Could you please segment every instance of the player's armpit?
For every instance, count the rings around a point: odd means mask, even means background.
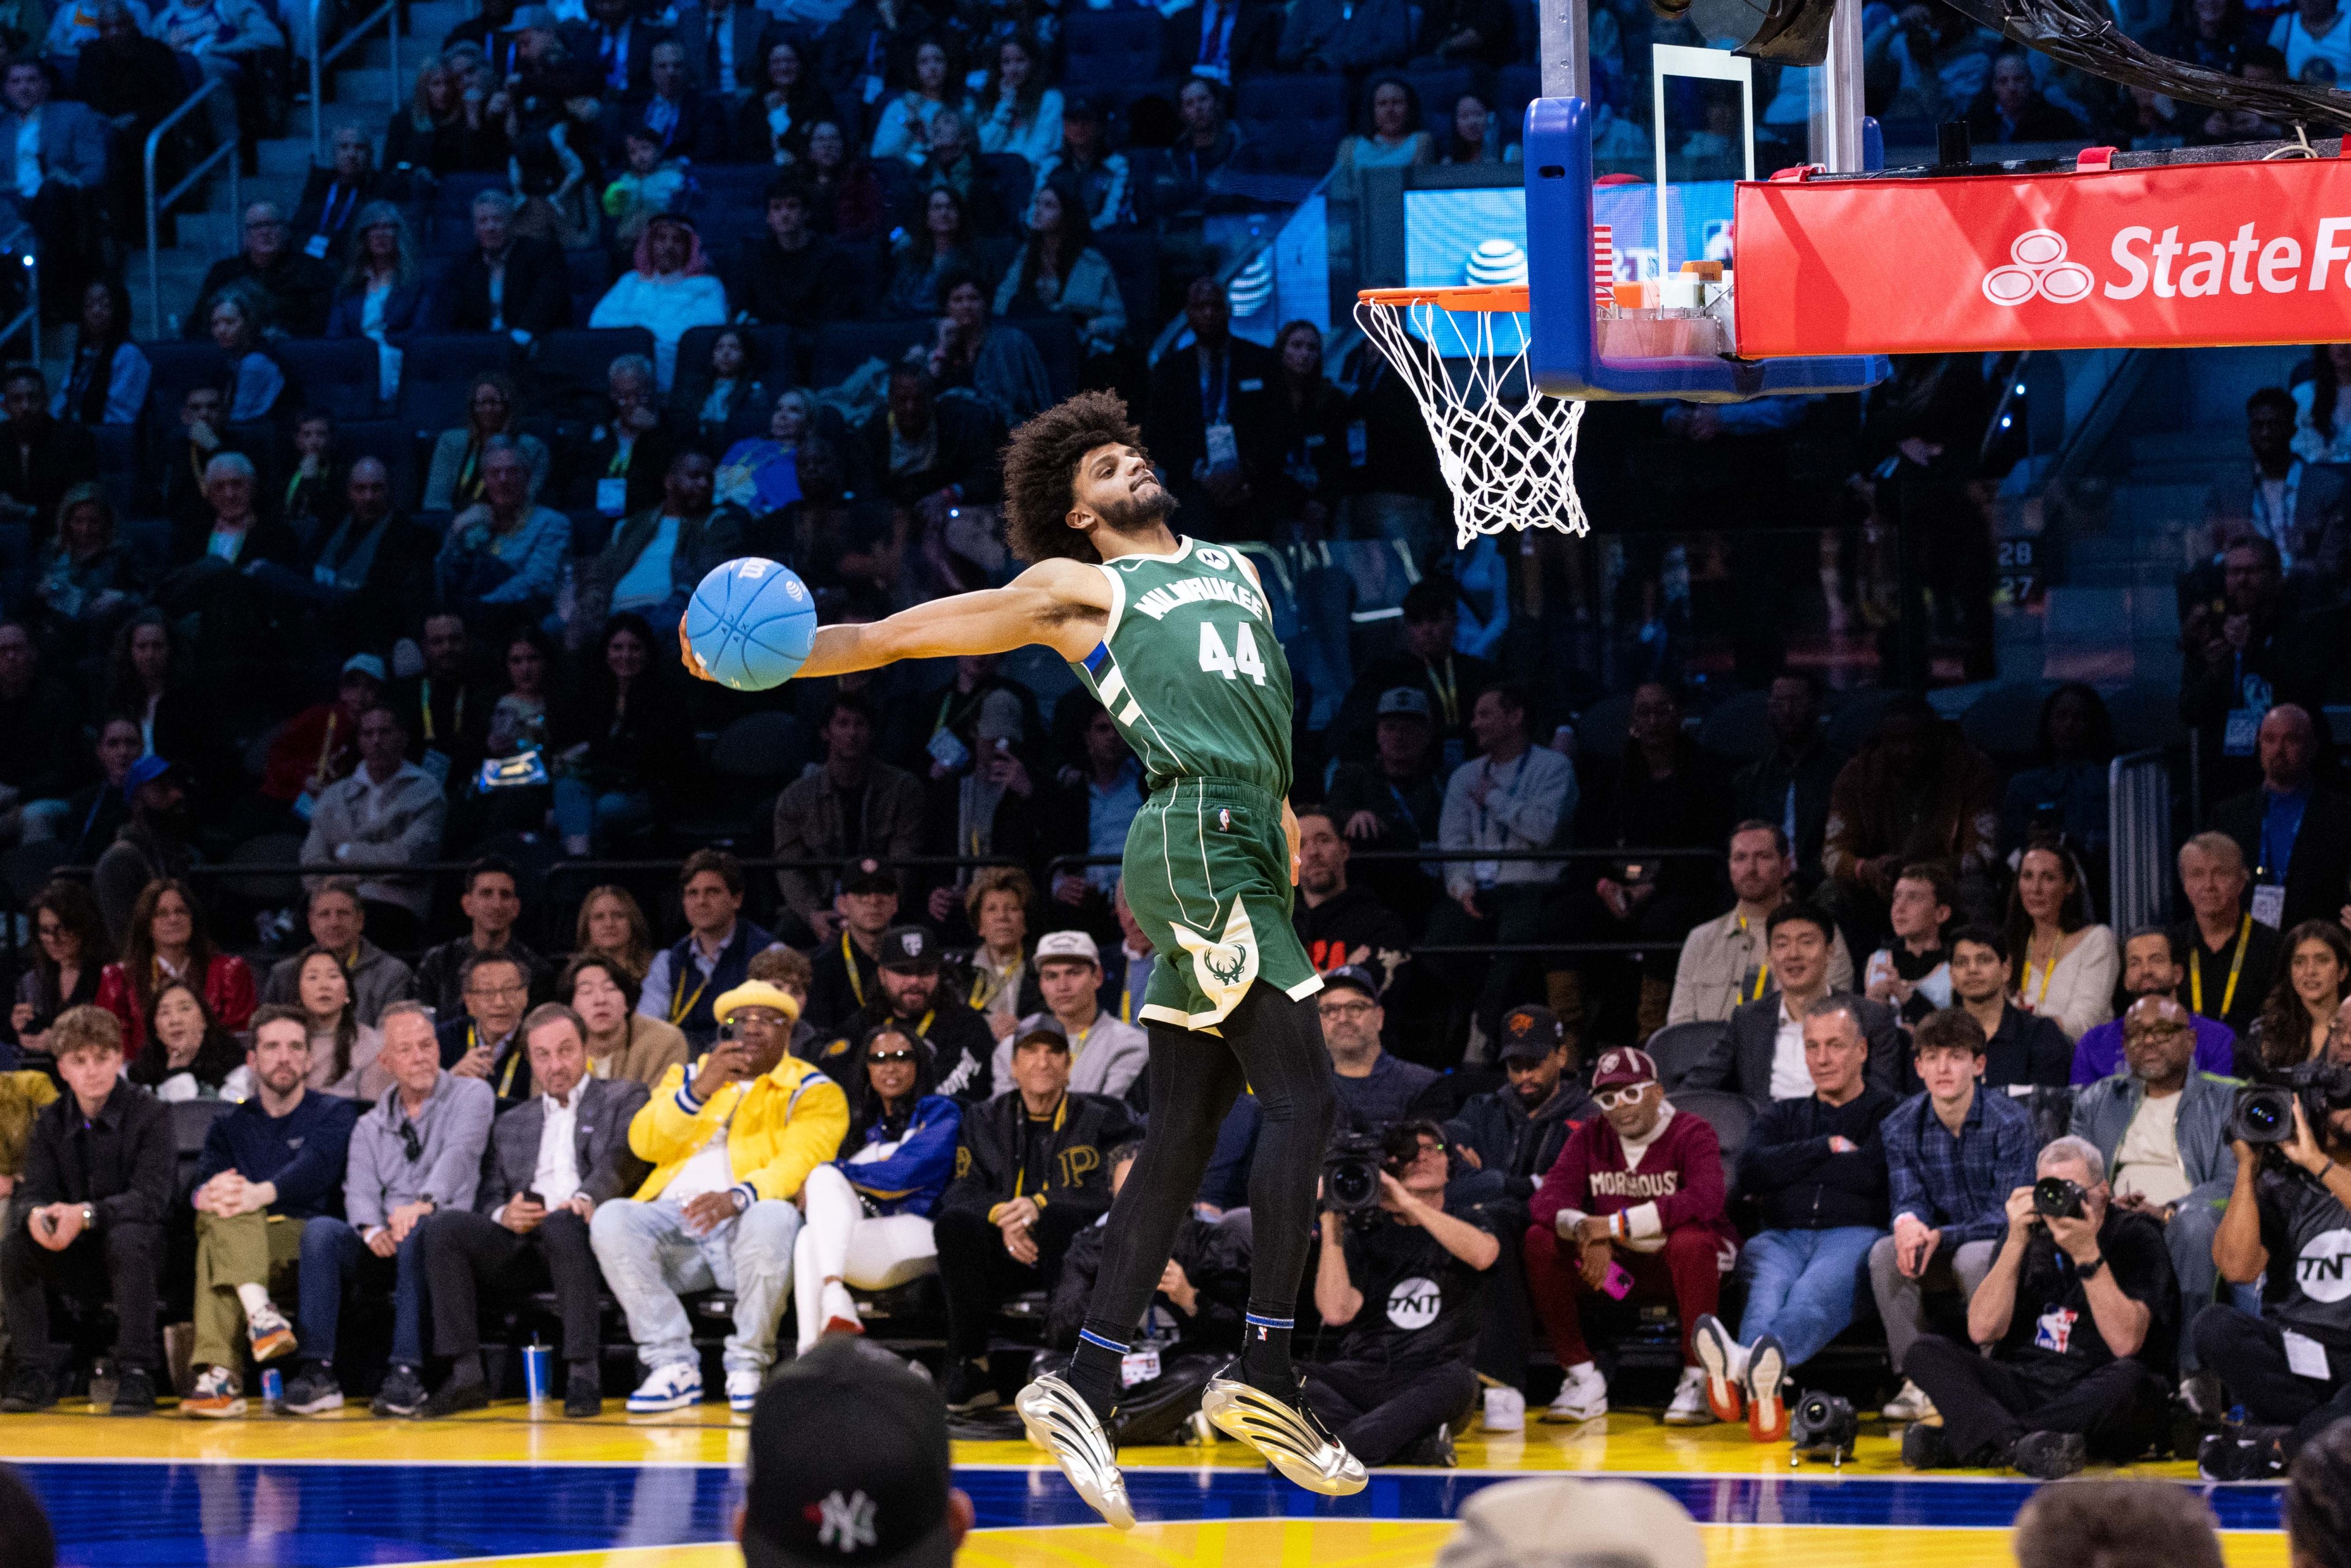
[[[1038,562],[1004,588],[967,593],[920,604],[868,625],[824,627],[817,632],[810,656],[797,674],[802,678],[869,669],[905,659],[1001,653],[1039,643],[1074,661],[1083,659],[1100,641],[1112,601],[1107,580],[1092,565],[1063,559]]]

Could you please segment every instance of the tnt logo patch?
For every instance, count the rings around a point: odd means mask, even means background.
[[[1415,1331],[1425,1328],[1436,1321],[1443,1307],[1441,1289],[1435,1281],[1419,1276],[1400,1281],[1393,1289],[1387,1300],[1386,1311],[1390,1322],[1401,1331]]]
[[[2351,1230],[2335,1229],[2317,1236],[2305,1244],[2296,1260],[2296,1281],[2304,1293],[2316,1302],[2334,1303],[2351,1298]]]

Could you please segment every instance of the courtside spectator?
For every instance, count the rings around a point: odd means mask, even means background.
[[[699,234],[693,221],[677,212],[654,215],[636,240],[633,269],[622,275],[593,308],[587,325],[592,329],[642,327],[650,332],[655,342],[655,385],[660,392],[667,393],[674,375],[678,342],[693,328],[723,325],[728,319],[726,294],[719,278],[706,274]]]
[[[1873,740],[1837,774],[1823,830],[1822,868],[1829,881],[1823,891],[1841,917],[1866,932],[1881,930],[1894,883],[1906,866],[1921,862],[1938,862],[1952,868],[1963,889],[1987,875],[1996,852],[1999,823],[1997,776],[1990,761],[1968,744],[1922,697],[1905,695],[1886,706]]]
[[[1502,1086],[1468,1098],[1445,1127],[1452,1145],[1475,1169],[1499,1176],[1503,1194],[1523,1207],[1557,1158],[1573,1124],[1598,1114],[1597,1107],[1573,1071],[1575,1048],[1557,1017],[1544,1007],[1525,1005],[1503,1016],[1498,1056],[1506,1081]]]
[[[2164,1480],[2096,1479],[2036,1490],[2018,1515],[2012,1542],[2017,1568],[2122,1568],[2125,1564],[2160,1562],[2180,1568],[2222,1568],[2224,1557],[2210,1509],[2195,1492]],[[2289,1489],[2286,1517],[2295,1568],[2341,1568],[2341,1559],[2314,1552],[2305,1560],[2302,1536],[2296,1533],[2294,1492]],[[2331,1513],[2339,1503],[2339,1500],[2314,1512]]]
[[[1416,1099],[1441,1078],[1434,1069],[1387,1053],[1381,1044],[1385,1018],[1378,978],[1370,969],[1349,966],[1328,972],[1316,1003],[1325,1046],[1331,1057],[1341,1124],[1362,1131],[1378,1131],[1404,1117]]]
[[[2125,1012],[2122,1048],[2125,1070],[2076,1091],[2069,1131],[2098,1151],[2117,1206],[2151,1218],[2162,1226],[2179,1289],[2183,1325],[2212,1300],[2217,1277],[2212,1241],[2234,1179],[2226,1134],[2235,1098],[2231,1082],[2194,1061],[2201,1049],[2184,1009],[2166,996],[2140,998]],[[2179,1369],[2185,1379],[2199,1364],[2192,1342],[2179,1346]]]
[[[1865,993],[1871,999],[1895,1009],[1904,1024],[1915,1024],[1931,1012],[1952,1004],[1948,948],[1944,934],[1956,906],[1957,891],[1939,866],[1922,864],[1907,867],[1896,882],[1889,904],[1890,941],[1871,955],[1865,971]]]
[[[2013,949],[2009,936],[1989,925],[1959,926],[1949,936],[1954,1007],[1972,1018],[1987,1041],[1982,1076],[1985,1087],[2004,1091],[2012,1086],[2064,1086],[2070,1081],[2073,1044],[2056,1020],[2025,1010],[2010,994]]]
[[[1809,904],[1782,904],[1764,918],[1765,955],[1778,989],[1739,1006],[1706,1058],[1693,1064],[1685,1076],[1684,1086],[1696,1089],[1726,1088],[1756,1101],[1810,1099],[1814,1082],[1807,1071],[1804,1022],[1814,1004],[1831,997],[1852,1003],[1849,1010],[1861,1028],[1870,1049],[1870,1081],[1891,1091],[1897,1080],[1900,1033],[1891,1010],[1828,983],[1834,927],[1826,914]]]
[[[1378,695],[1373,718],[1373,756],[1367,761],[1343,761],[1333,775],[1323,805],[1350,841],[1372,849],[1410,849],[1436,840],[1439,835],[1445,780],[1438,771],[1439,756],[1428,691],[1405,685]],[[1367,868],[1363,881],[1394,908],[1417,908],[1426,904],[1426,880],[1417,867],[1384,864]]]
[[[247,1408],[241,1373],[247,1355],[260,1364],[296,1352],[297,1335],[272,1295],[289,1288],[307,1223],[334,1207],[343,1180],[355,1118],[352,1102],[307,1090],[310,1049],[306,1019],[291,1009],[266,1008],[256,1013],[248,1061],[255,1095],[211,1124],[196,1171],[195,1332],[190,1358],[195,1384],[180,1406],[184,1415],[213,1419],[242,1416]]]
[[[409,757],[446,783],[453,779],[462,781],[479,759],[495,695],[475,689],[471,674],[473,657],[465,621],[455,613],[439,612],[423,618],[419,643],[423,667],[413,676],[396,682],[386,694],[385,704],[400,712],[409,737]]]
[[[35,1114],[9,1203],[9,1227],[0,1244],[0,1299],[5,1299],[11,1359],[0,1411],[25,1412],[49,1408],[64,1391],[50,1330],[49,1289],[58,1285],[82,1300],[107,1299],[115,1314],[117,1385],[112,1414],[141,1415],[154,1408],[159,1278],[164,1258],[163,1230],[173,1191],[176,1145],[170,1114],[150,1092],[122,1081],[122,1031],[112,1015],[86,1005],[68,1009],[50,1030],[53,1059],[67,1090]]]
[[[237,1037],[217,1025],[199,991],[185,980],[164,980],[152,998],[152,1024],[141,1051],[130,1063],[126,1076],[167,1103],[214,1098],[249,1099],[252,1091],[244,1063],[245,1049]]]
[[[1098,948],[1092,937],[1079,929],[1049,932],[1038,942],[1034,962],[1043,1010],[1026,1018],[997,1046],[990,1061],[992,1082],[999,1088],[1011,1083],[1011,1058],[1018,1041],[1032,1030],[1057,1023],[1068,1043],[1072,1060],[1071,1090],[1123,1098],[1144,1073],[1149,1051],[1143,1029],[1110,1016],[1098,998],[1102,977]],[[885,956],[883,974],[891,969]],[[951,1051],[943,1060],[954,1062]]]
[[[581,904],[574,932],[574,956],[596,955],[611,959],[641,984],[650,967],[655,950],[650,924],[632,893],[618,885],[607,884],[592,888]]]
[[[2034,1138],[2030,1113],[2005,1093],[1979,1090],[1986,1056],[1984,1030],[1970,1012],[1954,1007],[1930,1015],[1912,1030],[1913,1070],[1925,1089],[1901,1102],[1879,1126],[1887,1168],[1892,1232],[1871,1247],[1867,1266],[1892,1361],[1897,1371],[1925,1327],[1923,1292],[1956,1291],[1970,1299],[1992,1263],[2004,1227],[2007,1195],[2032,1183]],[[1907,1378],[1884,1412],[1887,1420],[1916,1420],[1932,1412],[1933,1406]]]
[[[535,995],[551,974],[549,965],[512,935],[522,912],[517,873],[509,862],[487,856],[469,865],[459,906],[470,925],[467,934],[438,945],[423,954],[415,973],[416,994],[445,1022],[464,1010],[465,970],[477,955],[497,953],[512,955],[523,967]]]
[[[324,334],[336,277],[325,261],[295,246],[285,214],[277,205],[266,201],[248,204],[242,217],[243,246],[239,254],[214,264],[199,286],[196,308],[189,315],[186,335],[195,339],[210,327],[213,303],[239,286],[257,291],[266,302],[272,323],[291,336],[315,338]],[[227,6],[240,6],[267,27],[257,7],[244,0],[227,0]],[[215,55],[208,51],[199,56],[209,67]],[[214,103],[226,102],[225,95],[217,95]],[[193,5],[185,7],[192,16],[199,14]],[[174,11],[186,2],[175,0]]]
[[[339,956],[348,977],[358,1022],[378,1028],[385,1007],[413,994],[414,976],[407,965],[367,938],[367,913],[361,900],[360,884],[348,876],[319,878],[308,892],[304,917],[312,945]],[[261,995],[265,1002],[288,1004],[297,1000],[300,955],[274,964]]]
[[[434,562],[435,596],[440,604],[484,625],[536,622],[552,611],[571,545],[571,524],[563,514],[532,501],[530,459],[508,439],[499,436],[487,443],[481,461],[483,497],[453,518]]]
[[[2290,1469],[2282,1510],[2294,1568],[2343,1568],[2351,1562],[2351,1521],[2345,1518],[2351,1482],[2351,1427],[2338,1423],[2304,1446]],[[2194,1568],[2207,1568],[2208,1559],[2199,1561]],[[2172,1496],[2181,1495],[2175,1489],[2163,1487]],[[2054,1560],[2046,1568],[2062,1568]]]
[[[2252,873],[2256,904],[2273,900],[2277,927],[2289,930],[2305,921],[2335,918],[2343,904],[2347,873],[2351,873],[2351,800],[2315,779],[2317,742],[2310,713],[2296,704],[2282,703],[2262,717],[2256,737],[2262,780],[2255,788],[2220,801],[2211,810],[2211,827],[2234,840]]]
[[[145,1024],[156,987],[167,979],[183,979],[201,988],[207,1007],[224,1028],[242,1032],[256,1011],[256,989],[250,969],[242,957],[217,950],[200,915],[198,904],[188,884],[173,879],[151,883],[132,907],[120,962],[107,965],[100,975],[97,1004],[114,1013],[124,1024],[126,1050],[134,1054],[145,1039]]]
[[[1482,1204],[1449,1199],[1447,1143],[1435,1123],[1405,1120],[1388,1129],[1383,1139],[1380,1215],[1365,1225],[1343,1224],[1339,1215],[1324,1210],[1313,1301],[1325,1326],[1346,1330],[1336,1356],[1301,1369],[1306,1396],[1316,1415],[1366,1464],[1455,1464],[1449,1425],[1477,1394],[1474,1363],[1488,1273],[1502,1252]]]
[[[516,199],[505,191],[491,188],[475,195],[471,210],[475,245],[453,264],[435,292],[439,330],[452,332],[498,332],[527,345],[549,332],[572,324],[568,273],[559,251],[545,241],[515,235]]]
[[[358,883],[360,900],[371,907],[379,928],[394,946],[412,947],[428,907],[432,890],[425,881],[391,873],[438,858],[447,811],[447,799],[440,785],[422,768],[405,758],[407,737],[401,716],[393,709],[375,706],[360,716],[357,725],[359,765],[351,774],[319,792],[302,852],[303,863],[379,873]]]
[[[673,1067],[684,1065],[692,1056],[685,1036],[675,1027],[638,1011],[638,980],[618,961],[592,950],[576,956],[555,985],[555,997],[580,1015],[586,1033],[589,1070],[597,1078],[625,1079],[652,1087]]]
[[[1771,737],[1771,748],[1732,777],[1733,809],[1742,817],[1766,821],[1778,826],[1790,844],[1794,864],[1808,874],[1817,874],[1822,865],[1823,834],[1834,780],[1847,758],[1825,742],[1821,730],[1818,685],[1810,675],[1789,673],[1775,676],[1767,691],[1766,716]]]
[[[423,1259],[419,1228],[424,1218],[442,1208],[466,1209],[474,1203],[494,1113],[494,1095],[481,1081],[442,1071],[433,1020],[421,1003],[394,1004],[379,1057],[392,1083],[351,1130],[343,1186],[343,1217],[319,1215],[302,1227],[299,1270],[302,1364],[286,1385],[285,1408],[298,1415],[322,1414],[344,1404],[334,1362],[344,1296],[359,1285],[374,1291],[392,1276],[393,1331],[386,1390],[397,1413],[400,1372],[414,1376],[423,1368]]]
[[[2100,1154],[2085,1141],[2068,1135],[2040,1151],[2036,1176],[2072,1185],[2068,1214],[2043,1215],[2032,1185],[2019,1187],[2007,1197],[2005,1234],[1997,1258],[1970,1300],[1967,1345],[1938,1335],[1922,1336],[1910,1346],[1900,1369],[1932,1399],[1941,1422],[1913,1421],[1903,1436],[1903,1460],[1917,1469],[1969,1465],[2011,1468],[2036,1480],[2055,1480],[2080,1471],[2088,1457],[2116,1463],[2133,1461],[2168,1437],[2168,1376],[2182,1302],[2158,1227],[2150,1218],[2116,1206]]]
[[[2280,959],[2280,934],[2273,925],[2254,921],[2242,904],[2250,881],[2242,852],[2235,840],[2224,833],[2210,831],[2194,835],[2179,847],[2177,861],[2181,887],[2190,909],[2190,920],[2173,929],[2177,945],[2188,956],[2186,1001],[2193,1014],[2225,1024],[2241,1040],[2248,1035],[2268,993]]]
[[[130,809],[128,779],[131,769],[145,753],[145,741],[136,722],[122,716],[102,720],[94,751],[100,775],[68,799],[59,823],[62,838],[70,845],[68,864],[93,864],[128,821]]]
[[[1725,1213],[1726,1192],[1719,1137],[1704,1118],[1677,1110],[1667,1100],[1651,1057],[1637,1049],[1619,1048],[1600,1054],[1592,1082],[1601,1116],[1577,1124],[1531,1202],[1525,1267],[1537,1312],[1565,1376],[1545,1419],[1578,1423],[1606,1415],[1608,1385],[1591,1354],[1584,1326],[1585,1301],[1604,1291],[1619,1301],[1671,1301],[1682,1324],[1683,1372],[1664,1417],[1669,1425],[1696,1425],[1709,1421],[1706,1379],[1691,1341],[1696,1324],[1716,1309],[1722,1277],[1734,1265],[1739,1239]]]
[[[1772,969],[1765,947],[1765,920],[1792,896],[1790,885],[1795,867],[1782,830],[1763,820],[1748,820],[1732,828],[1729,841],[1728,871],[1735,902],[1732,911],[1692,927],[1681,948],[1665,1021],[1667,1026],[1697,1021],[1727,1021],[1740,1006],[1761,1000],[1782,980]],[[1855,968],[1841,933],[1833,933],[1825,973],[1827,989],[1852,991]]]
[[[2284,957],[2239,1059],[2249,1071],[2291,1069],[2316,1057],[2324,1047],[2346,995],[2351,995],[2351,941],[2335,919],[2317,918],[2289,928],[2282,944]]]
[[[849,861],[869,856],[885,863],[916,854],[925,810],[923,789],[914,776],[874,757],[877,719],[873,706],[862,696],[844,692],[833,696],[820,730],[825,751],[824,764],[787,786],[775,803],[772,852],[778,860]],[[818,872],[787,866],[777,871],[778,887],[789,908],[827,946],[841,936],[850,916],[827,895],[831,879]],[[831,1021],[820,1007],[816,1015],[820,1022]]]
[[[629,1131],[648,1093],[639,1081],[590,1076],[582,1019],[559,1004],[537,1009],[524,1025],[536,1092],[501,1115],[488,1130],[489,1145],[472,1207],[440,1201],[420,1225],[415,1237],[433,1305],[434,1351],[452,1361],[450,1375],[423,1409],[436,1416],[486,1405],[489,1393],[479,1361],[478,1297],[486,1289],[496,1298],[545,1287],[555,1291],[561,1324],[565,1416],[591,1418],[602,1408],[598,1352],[601,1282],[588,1228],[600,1204],[622,1197],[643,1169],[628,1146]]]
[[[1785,1436],[1784,1381],[1793,1369],[1809,1362],[1851,1322],[1857,1285],[1870,1250],[1885,1233],[1887,1211],[1886,1169],[1879,1126],[1897,1103],[1890,1090],[1865,1082],[1870,1049],[1851,998],[1831,997],[1810,1003],[1802,1020],[1803,1061],[1815,1092],[1804,1098],[1777,1099],[1763,1110],[1739,1153],[1737,1186],[1760,1209],[1761,1228],[1742,1245],[1738,1268],[1748,1295],[1735,1340],[1716,1317],[1698,1321],[1693,1343],[1708,1377],[1708,1407],[1720,1421],[1745,1417],[1756,1441],[1777,1441]]]
[[[962,903],[977,944],[963,962],[964,974],[956,981],[967,999],[1000,1041],[1008,1037],[1019,1019],[1044,1008],[1044,1002],[1029,939],[1029,912],[1036,893],[1026,873],[1016,867],[998,866],[978,869],[963,893]]]
[[[1315,968],[1326,971],[1344,966],[1371,967],[1391,976],[1410,947],[1410,935],[1401,916],[1370,890],[1352,885],[1348,870],[1351,846],[1331,810],[1311,808],[1298,812],[1300,864],[1299,896],[1292,908],[1292,921]]]
[[[637,1005],[638,1010],[679,1030],[695,1050],[708,1049],[719,1032],[712,1004],[745,981],[750,956],[773,944],[773,935],[740,916],[745,893],[743,872],[736,858],[723,850],[702,849],[686,857],[679,871],[680,900],[689,928],[686,936],[652,958]]]
[[[83,884],[61,878],[46,884],[27,905],[36,941],[30,962],[17,979],[9,1027],[22,1057],[39,1058],[52,1052],[51,1035],[57,1020],[69,1009],[96,1002],[106,940],[95,903]]]
[[[1000,1053],[1008,1064],[1009,1055],[994,1045],[991,1033],[978,1015],[943,986],[941,959],[935,937],[924,926],[908,925],[889,928],[881,938],[873,993],[835,1032],[839,1040],[824,1049],[829,1061],[878,1024],[895,1020],[926,1041],[935,1053],[939,1092],[968,1103],[983,1101],[1009,1084],[1009,1079],[997,1074],[992,1063]],[[1081,1036],[1064,1036],[1073,1054]],[[1048,1026],[1059,1029],[1047,1014]]]
[[[841,1067],[852,1115],[841,1157],[814,1168],[804,1185],[805,1220],[794,1248],[798,1351],[804,1355],[827,1333],[864,1332],[851,1290],[886,1291],[936,1270],[931,1217],[954,1172],[963,1112],[956,1101],[938,1092],[935,1059],[929,1044],[902,1023],[891,1019],[868,1030]]]
[[[1452,580],[1440,578],[1416,583],[1402,598],[1403,649],[1374,663],[1358,676],[1333,726],[1341,744],[1361,758],[1386,715],[1415,713],[1431,722],[1439,754],[1435,765],[1447,777],[1483,742],[1474,741],[1469,729],[1479,696],[1503,678],[1501,670],[1489,661],[1456,651],[1458,604]],[[1389,700],[1397,690],[1417,690],[1425,701],[1416,707]]]
[[[267,748],[259,792],[263,798],[290,809],[298,819],[315,813],[317,802],[329,787],[351,773],[359,761],[358,733],[360,719],[378,704],[387,676],[382,658],[371,653],[355,653],[342,663],[333,699],[311,704],[295,715],[277,735]]]
[[[517,955],[511,951],[475,952],[466,962],[460,981],[463,1009],[438,1015],[437,1033],[442,1065],[453,1072],[487,1081],[502,1102],[512,1102],[530,1092],[528,1055],[518,1026],[530,1005],[530,977]]]
[[[160,882],[184,878],[194,859],[189,839],[194,823],[187,808],[186,781],[180,768],[152,751],[132,764],[125,778],[131,817],[98,860],[90,883],[110,942],[118,947],[130,940],[146,889]]]
[[[868,857],[843,867],[830,915],[831,930],[821,936],[813,963],[808,1004],[808,1020],[829,1040],[838,1037],[840,1027],[879,995],[878,964],[884,933],[890,929],[898,911],[898,879],[881,862]]]
[[[2126,1011],[2137,1000],[2151,998],[2177,1000],[2180,983],[2186,973],[2174,949],[2172,933],[2150,925],[2133,932],[2124,940],[2122,992]],[[2091,1083],[2118,1071],[2124,1064],[2124,1019],[2118,1018],[2087,1030],[2074,1046],[2070,1081],[2076,1086]],[[2199,1014],[2188,1015],[2194,1037],[2194,1063],[2199,1071],[2231,1075],[2236,1049],[2235,1036],[2227,1026]]]
[[[2113,1017],[2113,994],[2121,966],[2114,934],[2108,926],[2090,922],[2088,893],[2078,855],[2064,837],[2037,831],[2029,837],[2020,854],[2007,916],[2009,956],[2022,967],[2016,998],[2018,1005],[2061,1026],[2070,1044],[2092,1027]]]
[[[1069,1092],[1071,1064],[1067,1040],[1057,1028],[1032,1030],[1015,1045],[1008,1092],[964,1110],[954,1178],[934,1216],[934,1236],[948,1314],[947,1365],[939,1389],[949,1409],[960,1413],[994,1406],[1001,1399],[987,1356],[990,1320],[1006,1295],[1053,1285],[1073,1236],[1107,1212],[1112,1194],[1105,1156],[1137,1131],[1123,1104],[1105,1097]]]
[[[625,518],[604,550],[580,569],[574,622],[583,625],[600,625],[615,611],[641,613],[664,641],[673,636],[690,594],[713,568],[743,555],[747,517],[732,505],[713,505],[714,461],[706,453],[690,449],[679,452],[668,464],[659,506]]]
[[[849,1126],[847,1102],[839,1085],[786,1051],[789,1027],[799,1010],[787,995],[761,982],[747,982],[717,998],[714,1011],[720,1025],[753,1010],[768,1015],[758,1040],[721,1038],[695,1064],[668,1072],[630,1124],[629,1149],[655,1168],[632,1197],[605,1202],[595,1210],[590,1231],[607,1284],[621,1301],[646,1376],[628,1402],[634,1414],[680,1409],[702,1401],[701,1364],[677,1291],[718,1288],[736,1293],[733,1324],[724,1355],[729,1405],[749,1410],[772,1363],[778,1318],[792,1282],[793,1248],[802,1219],[793,1203],[810,1171],[834,1156]]]

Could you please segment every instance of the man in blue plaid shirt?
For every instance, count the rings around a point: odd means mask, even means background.
[[[1924,1328],[1924,1291],[1956,1290],[1968,1299],[1989,1272],[2006,1227],[2005,1205],[2011,1192],[2034,1181],[2036,1137],[2028,1110],[2003,1092],[1980,1089],[1987,1041],[1980,1026],[1963,1008],[1935,1012],[1916,1025],[1912,1039],[1917,1071],[1927,1091],[1902,1102],[1885,1119],[1881,1130],[1888,1172],[1893,1232],[1875,1244],[1868,1258],[1871,1281],[1894,1364],[1897,1369]],[[1883,1412],[1888,1420],[1915,1420],[1934,1413],[1928,1397],[1907,1379]]]

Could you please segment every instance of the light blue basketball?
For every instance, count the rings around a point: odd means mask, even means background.
[[[792,678],[810,654],[818,618],[813,597],[799,578],[787,567],[761,558],[740,558],[714,568],[697,586],[684,612],[687,641],[710,674],[720,684],[738,691],[767,690]]]

